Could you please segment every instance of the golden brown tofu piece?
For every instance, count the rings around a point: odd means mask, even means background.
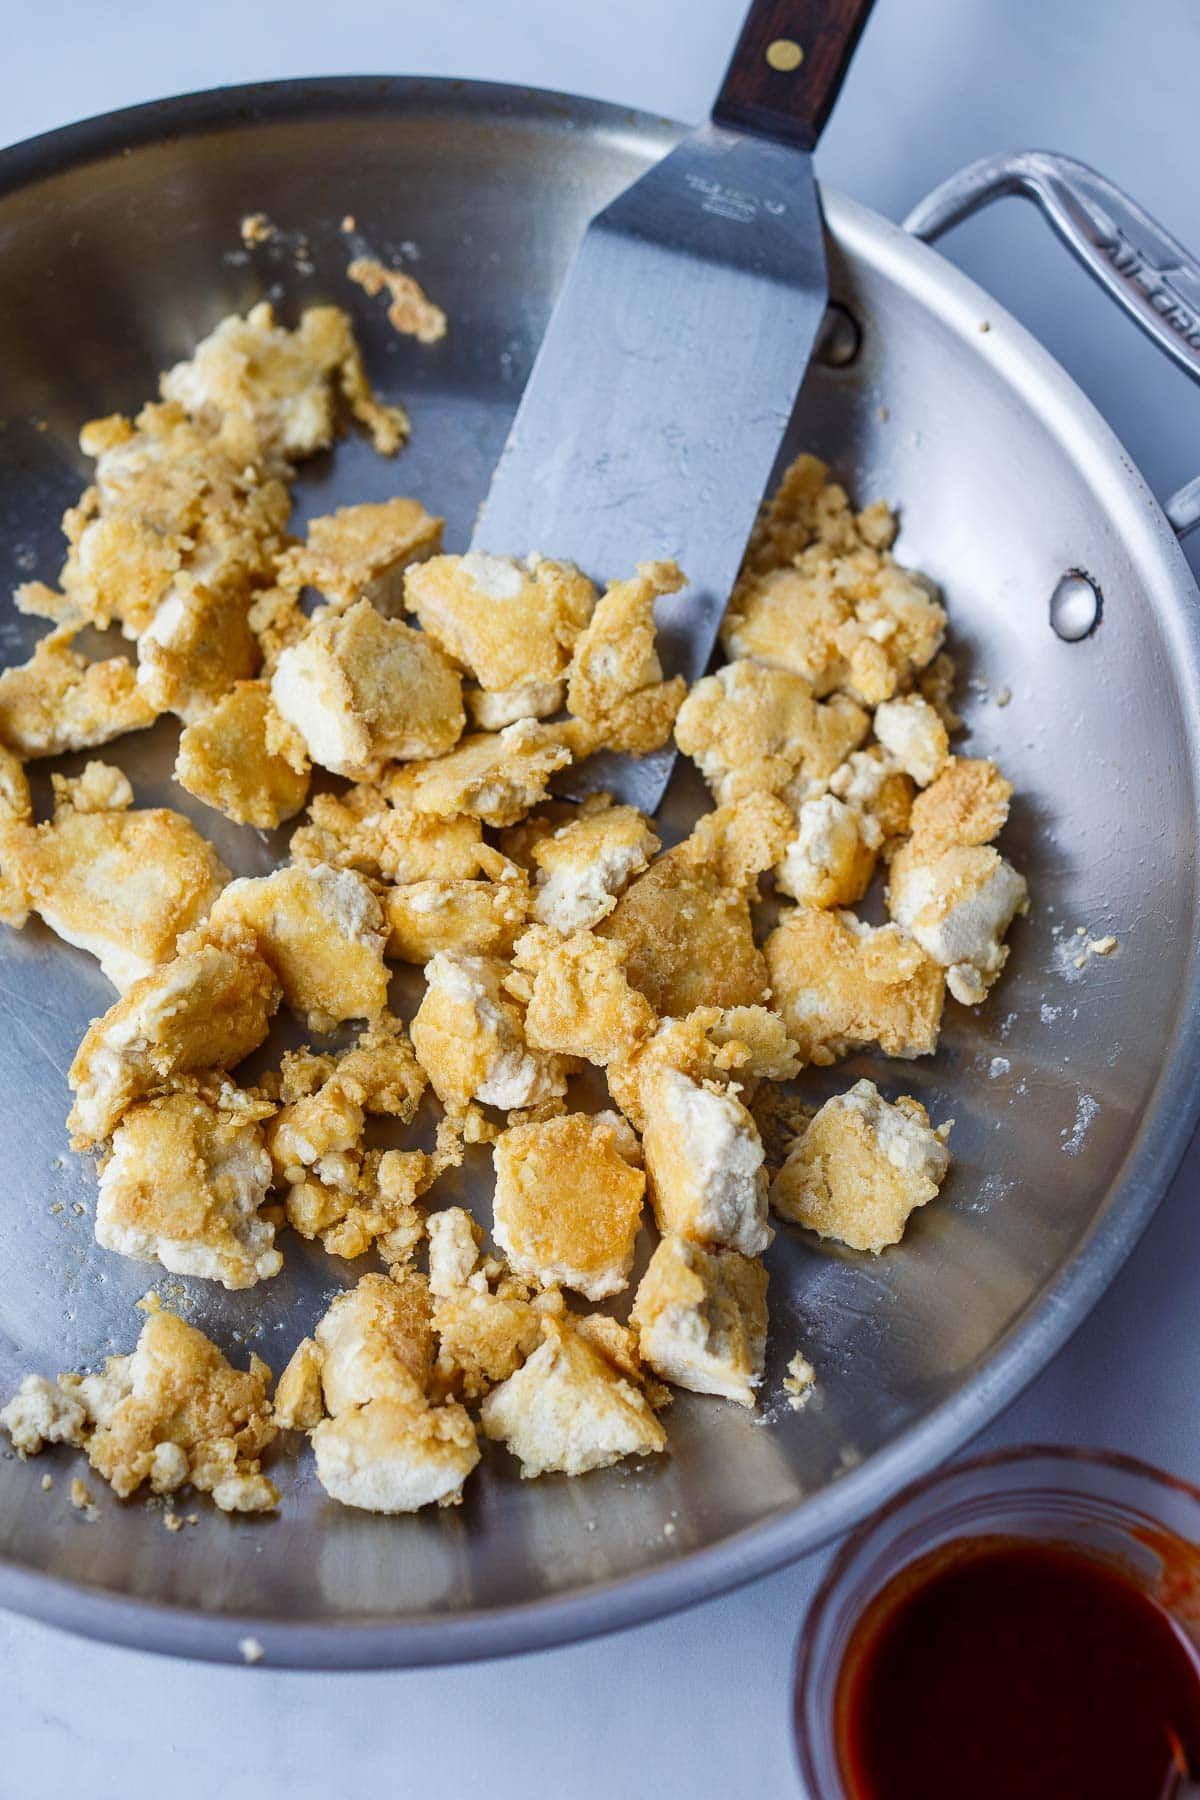
[[[262,658],[258,642],[249,622],[247,596],[238,592],[211,588],[190,580],[178,580],[137,641],[138,666],[137,685],[156,713],[173,712],[186,723],[193,723],[237,683],[255,676]]]
[[[276,324],[273,308],[264,301],[243,317],[230,314],[198,345],[190,361],[178,363],[160,379],[163,399],[178,403],[238,461],[284,466],[330,447],[339,429],[339,397],[370,433],[379,454],[392,455],[408,437],[408,419],[402,407],[379,404],[370,389],[348,315],[334,306],[307,307],[293,332]]]
[[[383,898],[389,934],[386,956],[422,965],[443,949],[469,955],[508,955],[525,925],[529,907],[529,891],[524,880],[492,881],[481,880],[426,880],[388,889]]]
[[[767,1193],[763,1148],[753,1117],[732,1091],[717,1082],[698,1080],[665,1065],[640,1082],[640,1098],[645,1117],[643,1144],[650,1197],[660,1232],[674,1232],[698,1242],[728,1246],[748,1256],[758,1255],[772,1239],[767,1219]]]
[[[133,1101],[165,1089],[174,1077],[198,1070],[232,1068],[263,1041],[280,998],[280,986],[249,931],[228,930],[210,937],[208,928],[181,939],[177,956],[134,984],[85,1034],[67,1076],[76,1098],[68,1119],[74,1148],[86,1149],[104,1140]]]
[[[563,1284],[596,1301],[620,1291],[628,1284],[646,1185],[637,1138],[619,1114],[572,1114],[511,1128],[500,1136],[494,1148],[496,1182],[493,1206],[493,1235],[515,1270],[534,1277],[543,1287]]]
[[[463,1484],[480,1459],[475,1425],[462,1406],[454,1402],[434,1406],[395,1399],[377,1399],[319,1423],[311,1434],[318,1478],[331,1497],[351,1507],[389,1514],[411,1513],[431,1503],[444,1507],[461,1503]]]
[[[881,854],[888,859],[897,840],[908,834],[916,789],[911,777],[877,744],[855,752],[830,776],[829,791],[840,800],[877,824],[882,837]]]
[[[476,730],[493,732],[524,719],[547,719],[561,711],[565,701],[565,678],[546,681],[529,681],[501,690],[492,690],[469,686],[464,689],[464,700],[472,724]]]
[[[565,673],[576,641],[591,617],[597,599],[591,582],[572,565],[533,557],[522,563],[513,558],[472,552],[464,556],[438,556],[411,570],[405,582],[405,603],[431,637],[457,664],[471,673],[483,689],[500,692],[537,683],[558,681]]]
[[[59,1376],[61,1391],[83,1414],[77,1437],[91,1464],[123,1500],[145,1483],[157,1494],[172,1494],[187,1483],[211,1496],[218,1508],[230,1512],[270,1511],[278,1504],[279,1492],[261,1470],[261,1456],[277,1435],[268,1394],[271,1369],[253,1353],[246,1373],[233,1367],[203,1333],[167,1311],[151,1312],[132,1353],[108,1358],[100,1374]]]
[[[128,732],[148,728],[159,714],[138,686],[135,667],[122,656],[93,663],[71,648],[77,627],[64,626],[40,639],[29,661],[0,673],[0,741],[20,758],[31,759],[98,747]]]
[[[313,762],[354,780],[372,779],[395,759],[439,757],[457,741],[465,725],[460,678],[430,639],[399,621],[386,619],[365,599],[341,613],[325,609],[301,639],[280,655],[270,685],[277,711],[300,733]]]
[[[387,317],[394,330],[401,334],[415,336],[421,343],[432,344],[446,335],[447,322],[444,310],[429,300],[416,278],[400,269],[386,267],[376,258],[361,256],[353,259],[346,269],[347,276],[371,298],[385,292],[389,298]]]
[[[853,914],[802,907],[786,915],[764,945],[774,1003],[806,1062],[828,1065],[855,1048],[877,1043],[885,1054],[906,1057],[929,1054],[936,1048],[945,988],[943,972],[912,937],[894,926],[872,927],[857,920]]]
[[[677,857],[665,856],[654,863],[626,889],[613,912],[600,922],[598,933],[626,945],[628,981],[643,993],[659,1016],[683,1016],[700,1005],[727,1006],[756,1004],[767,998],[767,968],[755,943],[747,896],[724,888],[707,869],[690,867]]]
[[[426,967],[427,989],[410,1029],[417,1056],[442,1104],[452,1114],[462,1114],[472,1100],[506,1111],[534,1106],[566,1092],[566,1071],[561,1058],[527,1044],[522,1008],[504,992],[505,964],[497,958],[439,952]]]
[[[623,1055],[655,1029],[656,1015],[644,995],[631,986],[625,971],[625,946],[583,931],[560,941],[544,927],[529,932],[517,945],[518,967],[529,974],[530,990],[525,1019],[526,1040],[536,1047],[605,1066],[612,1058]]]
[[[32,806],[29,785],[22,762],[14,752],[0,745],[0,823],[29,823],[32,818]]]
[[[290,548],[277,559],[277,579],[282,590],[294,592],[306,587],[316,589],[328,603],[342,611],[363,597],[387,617],[398,617],[403,607],[404,571],[439,550],[444,520],[430,515],[418,501],[398,496],[386,501],[347,506],[309,522],[304,543]]]
[[[277,1382],[274,1400],[274,1419],[281,1429],[309,1431],[324,1417],[324,1405],[321,1377],[323,1354],[313,1338],[304,1338],[297,1347]]]
[[[850,553],[864,544],[881,551],[890,547],[896,534],[896,521],[885,505],[877,502],[855,515],[844,488],[830,481],[828,466],[811,454],[803,453],[788,467],[777,489],[762,508],[750,540],[743,570],[758,573],[790,565],[810,544],[817,543],[837,552]]]
[[[911,1212],[935,1198],[950,1166],[946,1142],[952,1121],[932,1130],[924,1106],[908,1096],[888,1104],[870,1080],[860,1080],[849,1090],[828,1100],[793,1146],[771,1189],[772,1206],[780,1216],[854,1248],[876,1253],[900,1240]]]
[[[53,819],[40,825],[0,823],[0,851],[10,892],[21,896],[22,907],[37,912],[61,938],[96,956],[105,975],[122,992],[174,956],[177,937],[203,921],[230,876],[211,846],[183,816],[168,809],[126,810],[133,793],[119,771],[91,762],[84,777],[72,784],[55,777],[60,793]],[[104,795],[97,788],[111,777],[117,778]]]
[[[756,896],[758,876],[780,861],[796,830],[792,810],[780,797],[756,791],[739,800],[701,815],[689,836],[668,854],[692,865],[709,870],[722,887]]]
[[[911,810],[911,831],[914,845],[919,845],[921,856],[953,845],[972,846],[986,844],[996,837],[1007,820],[1013,788],[994,762],[986,759],[951,757],[939,777],[916,798]]]
[[[846,907],[858,901],[867,891],[884,837],[877,819],[828,793],[800,805],[796,818],[796,830],[776,868],[777,889],[810,907]]]
[[[788,1036],[782,1019],[763,1006],[723,1008],[701,1007],[682,1018],[664,1019],[652,1036],[628,1045],[608,1062],[607,1077],[611,1096],[639,1132],[646,1129],[646,1112],[642,1097],[643,1083],[649,1089],[663,1070],[674,1070],[699,1083],[738,1084],[736,1091],[749,1096],[761,1080],[779,1081],[791,1079],[799,1070],[796,1042]]]
[[[413,763],[391,772],[382,783],[386,796],[400,811],[410,809],[444,818],[464,814],[496,827],[511,825],[544,798],[551,775],[571,762],[571,752],[550,728],[531,720],[521,720],[496,734],[469,734],[454,750],[431,761]]]
[[[573,818],[533,844],[530,857],[538,872],[538,886],[534,902],[535,918],[565,935],[592,927],[615,908],[618,897],[633,876],[641,873],[661,845],[646,816],[631,806],[610,806]]]
[[[547,1311],[563,1311],[557,1292],[533,1295],[532,1284],[513,1277],[492,1259],[482,1268],[479,1255],[480,1232],[471,1216],[458,1206],[433,1213],[428,1219],[430,1288],[434,1298],[433,1326],[440,1346],[434,1372],[434,1389],[475,1401],[511,1375],[540,1342],[542,1318]]]
[[[485,1397],[480,1416],[485,1436],[503,1441],[520,1462],[523,1480],[555,1471],[576,1475],[613,1464],[626,1456],[655,1454],[665,1449],[666,1437],[643,1390],[564,1320],[548,1316],[542,1323],[543,1341],[518,1371]]]
[[[874,718],[874,731],[880,743],[898,765],[922,788],[931,784],[946,765],[949,754],[949,740],[945,725],[934,707],[919,694],[909,694],[877,706]]]
[[[101,1247],[144,1261],[157,1261],[170,1272],[214,1279],[230,1289],[246,1288],[279,1272],[283,1258],[274,1245],[274,1226],[260,1214],[273,1176],[260,1121],[273,1110],[225,1081],[212,1084],[206,1093],[191,1087],[129,1107],[114,1131],[110,1154],[101,1172],[95,1231]]]
[[[95,483],[62,520],[69,550],[60,575],[61,595],[32,582],[16,592],[18,607],[71,625],[89,621],[103,630],[115,619],[128,638],[138,638],[174,593],[201,584],[211,595],[248,601],[253,589],[270,578],[291,502],[286,487],[249,459],[234,459],[209,431],[189,420],[178,404],[156,404],[145,407],[134,422],[118,415],[86,424],[79,438],[84,454],[96,458]]]
[[[961,1005],[980,1004],[1003,968],[1010,951],[1002,940],[1013,919],[1028,908],[1028,890],[1024,877],[992,846],[954,844],[943,848],[915,838],[897,850],[891,865],[888,892],[889,913],[945,971],[948,990]]]
[[[719,803],[726,804],[756,791],[781,794],[794,805],[823,788],[834,771],[868,734],[870,715],[843,694],[825,702],[814,700],[810,685],[800,676],[747,661],[732,662],[694,684],[676,720],[676,742],[697,764]]]
[[[661,1240],[638,1287],[630,1319],[637,1331],[640,1356],[663,1379],[694,1392],[717,1395],[752,1408],[763,1374],[767,1326],[767,1272],[760,1262],[728,1249],[709,1250],[672,1232]]]
[[[443,817],[406,808],[392,808],[378,788],[358,785],[339,795],[324,793],[314,796],[309,809],[309,824],[294,831],[289,847],[292,862],[308,866],[320,863],[355,869],[369,876],[403,885],[429,880],[467,880],[481,873],[482,826],[478,819],[463,816]]]
[[[318,1363],[324,1404],[331,1417],[318,1420],[311,1432],[318,1476],[327,1491],[343,1504],[386,1513],[410,1512],[428,1504],[450,1505],[459,1502],[464,1481],[480,1458],[473,1423],[458,1404],[430,1406],[427,1396],[434,1350],[429,1293],[424,1277],[406,1269],[398,1278],[367,1274],[355,1288],[339,1296],[316,1328],[314,1338],[297,1348],[298,1369],[287,1390],[308,1418],[315,1409],[313,1370]]]
[[[638,563],[636,577],[611,585],[595,607],[590,621],[576,643],[568,677],[567,707],[570,714],[585,724],[592,745],[641,756],[666,744],[687,688],[682,676],[665,682],[656,646],[655,599],[681,590],[687,579],[672,561]]]
[[[240,681],[181,733],[174,774],[181,787],[236,822],[269,831],[299,811],[309,794],[310,764],[302,737],[277,712],[266,681]]]
[[[312,868],[288,866],[266,877],[238,879],[225,888],[210,915],[210,928],[219,932],[232,923],[252,933],[262,957],[278,976],[285,1003],[316,1030],[327,1030],[342,1020],[378,1017],[387,1003],[388,974],[384,960],[386,929],[381,905],[366,880],[355,872],[318,865]]]

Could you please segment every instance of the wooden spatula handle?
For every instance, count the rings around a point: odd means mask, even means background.
[[[855,47],[874,0],[753,0],[712,112],[713,121],[750,133],[778,138],[810,151],[815,146],[832,108]]]

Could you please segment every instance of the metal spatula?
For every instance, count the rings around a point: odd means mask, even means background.
[[[637,560],[674,556],[690,580],[686,590],[659,602],[660,651],[666,672],[697,680],[709,661],[722,614],[821,325],[828,294],[821,216],[811,157],[870,9],[871,0],[754,0],[709,121],[592,220],[565,281],[474,533],[473,549],[520,555],[531,549],[574,562],[598,583],[630,575]],[[605,787],[651,814],[658,808],[675,754],[665,750],[640,759],[602,754],[572,773],[571,792]]]

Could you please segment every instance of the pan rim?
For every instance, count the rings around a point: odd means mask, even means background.
[[[1200,1111],[1200,969],[1194,951],[1177,1017],[1172,1054],[1162,1065],[1142,1131],[1110,1187],[1109,1200],[1065,1266],[1029,1301],[1024,1313],[961,1388],[850,1473],[803,1503],[666,1565],[557,1596],[453,1618],[438,1614],[337,1622],[207,1613],[68,1580],[0,1555],[0,1605],[58,1628],[127,1647],[232,1664],[241,1661],[240,1638],[254,1636],[272,1668],[342,1670],[429,1666],[493,1658],[583,1640],[679,1611],[779,1569],[846,1532],[913,1477],[945,1461],[996,1417],[1048,1363],[1097,1302],[1147,1227],[1187,1147]],[[686,127],[636,109],[533,87],[428,77],[350,75],[255,83],[159,99],[61,127],[0,151],[0,196],[94,160],[176,137],[369,106],[403,109],[423,105],[517,120],[573,121],[669,147]],[[1125,492],[1121,531],[1135,534],[1135,554],[1159,564],[1160,587],[1177,598],[1168,620],[1186,653],[1177,673],[1200,717],[1200,594],[1163,511],[1110,427],[1064,370],[1023,326],[942,256],[870,210],[826,188],[822,200],[837,242],[911,282],[914,269],[954,330],[974,331],[985,307],[1007,378],[1040,414],[1063,408],[1087,434],[1097,457]]]

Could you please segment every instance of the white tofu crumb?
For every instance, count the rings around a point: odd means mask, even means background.
[[[949,756],[949,740],[946,728],[933,706],[916,694],[879,704],[874,714],[874,730],[879,741],[901,767],[922,787],[928,786],[942,770]]]
[[[752,1117],[734,1095],[667,1067],[643,1084],[642,1099],[646,1120],[643,1142],[650,1192],[659,1229],[706,1243],[724,1245],[752,1257],[765,1249],[773,1234],[767,1222],[767,1190],[762,1143]]]
[[[247,1636],[239,1639],[238,1648],[244,1662],[250,1665],[257,1664],[263,1660],[265,1652],[261,1642],[253,1636]]]

